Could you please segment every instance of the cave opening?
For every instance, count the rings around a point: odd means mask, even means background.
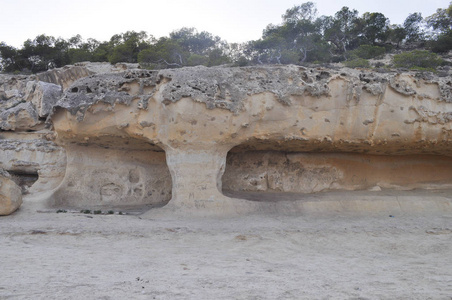
[[[118,209],[124,211],[138,211],[149,208],[165,206],[172,198],[172,179],[166,161],[165,151],[157,145],[141,140],[129,138],[125,139],[118,137],[99,137],[91,138],[84,143],[73,142],[66,146],[67,160],[66,173],[62,183],[54,194],[52,206],[56,207],[92,209]]]
[[[347,191],[351,192],[360,191],[376,193],[422,190],[452,190],[452,157],[443,155],[423,154],[384,154],[355,151],[333,151],[327,147],[322,148],[315,146],[300,147],[292,143],[284,143],[259,142],[239,145],[233,148],[228,152],[225,171],[222,178],[222,193],[229,197],[259,201],[301,200],[308,195]]]
[[[21,188],[22,192],[22,194],[28,194],[29,190],[32,186],[39,178],[38,171],[34,171],[26,170],[28,171],[20,170],[8,170],[8,172],[12,177],[13,181]]]

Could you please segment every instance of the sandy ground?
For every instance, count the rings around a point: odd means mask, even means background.
[[[289,216],[267,215],[240,217],[225,219],[204,218],[198,219],[144,219],[137,215],[98,215],[75,212],[62,213],[50,212],[38,213],[25,202],[21,209],[13,215],[0,218],[0,299],[452,299],[452,213],[442,213],[387,215],[311,215]]]

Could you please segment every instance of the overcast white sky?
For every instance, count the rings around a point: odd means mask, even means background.
[[[242,42],[260,38],[263,29],[270,23],[277,24],[281,22],[281,16],[288,8],[308,1],[278,0],[135,0],[77,0],[73,1],[61,0],[0,0],[0,40],[19,48],[26,39],[33,38],[42,33],[66,39],[80,33],[84,39],[93,38],[103,41],[108,40],[112,35],[130,30],[140,31],[144,30],[156,37],[167,36],[171,31],[184,27],[194,27],[201,31],[205,30],[230,42]],[[380,12],[390,19],[392,24],[401,24],[410,13],[421,12],[424,17],[431,15],[439,8],[447,8],[450,0],[323,0],[317,0],[316,4],[320,15],[332,15],[344,6],[358,10],[360,15],[366,12]]]

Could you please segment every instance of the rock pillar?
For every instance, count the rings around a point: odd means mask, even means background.
[[[172,198],[168,205],[169,208],[179,209],[180,208],[216,208],[221,209],[221,201],[227,199],[221,192],[221,179],[225,169],[226,159],[228,148],[223,148],[217,147],[197,149],[173,149],[175,148],[166,149],[166,156],[167,162],[172,178]]]

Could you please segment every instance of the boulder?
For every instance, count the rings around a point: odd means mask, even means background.
[[[62,92],[61,86],[51,83],[44,82],[40,81],[29,81],[26,86],[25,95],[25,100],[31,102],[35,107],[39,117],[46,117],[51,111],[56,102],[58,101],[61,96]]]
[[[0,113],[0,130],[12,130],[21,131],[32,130],[38,125],[43,123],[39,118],[39,116],[33,103],[31,102],[23,102]]]
[[[21,206],[22,202],[22,197],[21,188],[13,181],[11,177],[7,172],[0,168],[0,216],[9,215],[15,211]]]

